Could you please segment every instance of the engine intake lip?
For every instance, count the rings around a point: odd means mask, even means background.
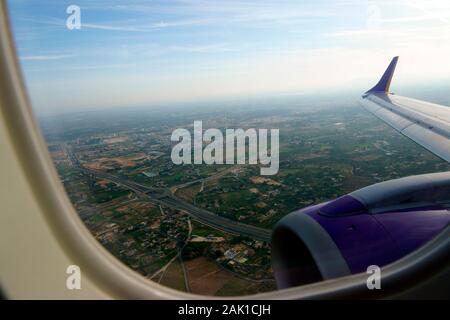
[[[322,226],[302,210],[291,213],[280,220],[275,227],[272,236],[272,242],[273,268],[275,277],[279,288],[287,288],[339,277],[346,276],[351,274],[350,270],[340,251],[331,237]]]

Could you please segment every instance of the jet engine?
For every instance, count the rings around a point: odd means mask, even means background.
[[[450,172],[413,176],[379,183],[358,190],[332,201],[309,207],[290,213],[278,222],[272,233],[273,270],[279,288],[286,288],[344,276],[367,271],[368,266],[375,265],[382,267],[399,259],[415,250],[430,240],[446,227],[450,221]]]

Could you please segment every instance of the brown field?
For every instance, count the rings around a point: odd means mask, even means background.
[[[60,150],[61,151],[55,151],[51,152],[51,157],[55,160],[67,160],[67,156],[65,152]]]
[[[110,183],[112,183],[108,180],[98,180],[98,181],[97,183],[103,187],[109,184]]]
[[[263,202],[259,202],[255,205],[260,208],[264,208],[267,207],[267,204]]]
[[[188,276],[189,286],[192,293],[208,295],[213,295],[225,285],[228,281],[234,277],[231,273],[220,269],[220,268],[213,263],[208,261],[205,257],[199,257],[192,260],[185,262],[186,271]]]
[[[92,162],[85,164],[85,166],[91,169],[96,170],[104,170],[111,169],[114,164],[118,165],[121,167],[131,167],[136,165],[135,161],[139,161],[154,158],[143,153],[139,153],[133,155],[121,157],[107,158],[99,158]]]
[[[128,140],[128,137],[124,136],[120,137],[116,137],[112,138],[104,139],[104,143],[108,144],[112,144],[122,142],[124,142]]]
[[[252,183],[257,184],[262,184],[264,183],[270,185],[276,186],[280,186],[283,185],[279,182],[269,178],[265,178],[260,176],[253,176],[249,178]]]
[[[116,209],[116,211],[121,212],[125,212],[131,209],[131,210],[135,210],[139,212],[150,210],[155,208],[155,205],[152,204],[147,202],[134,202],[125,205],[121,207]]]
[[[112,164],[109,158],[102,158],[95,161],[87,163],[83,163],[84,166],[90,169],[94,170],[98,170],[102,171],[103,170],[107,170],[112,169]]]

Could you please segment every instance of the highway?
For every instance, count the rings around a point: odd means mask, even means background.
[[[229,219],[220,216],[214,213],[195,206],[171,194],[169,190],[165,189],[156,189],[100,171],[89,169],[83,166],[73,152],[67,146],[66,150],[73,165],[86,174],[99,178],[111,181],[128,189],[136,193],[154,203],[166,206],[177,210],[181,210],[187,213],[194,219],[201,223],[209,226],[229,233],[246,236],[256,240],[270,242],[271,236],[271,230],[245,224]]]

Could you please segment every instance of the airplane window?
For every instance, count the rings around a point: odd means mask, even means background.
[[[365,272],[370,265],[385,266],[416,250],[440,233],[450,223],[450,121],[448,88],[450,43],[448,19],[450,3],[430,0],[426,8],[401,1],[363,1],[357,5],[337,2],[261,1],[8,1],[18,57],[32,105],[55,167],[68,196],[88,230],[116,258],[147,279],[184,292],[216,296],[238,296],[265,292]],[[390,84],[400,94],[445,105],[430,104],[390,93]],[[444,13],[448,15],[441,19],[428,19]]]

